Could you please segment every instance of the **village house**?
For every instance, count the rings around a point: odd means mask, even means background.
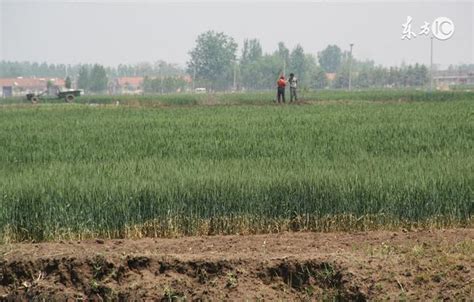
[[[48,80],[51,84],[49,93],[54,90],[55,91],[58,89],[63,89],[65,85],[64,79],[56,78],[28,78],[18,77],[16,78],[0,78],[0,82],[1,96],[4,97],[19,96],[23,96],[29,93],[35,93],[35,94],[43,92],[48,89]]]
[[[109,83],[108,91],[109,89],[109,94],[115,94],[113,95],[122,94],[139,94],[143,93],[143,83],[144,77],[118,77]]]
[[[325,76],[326,74],[326,79],[329,81],[334,81],[336,79],[336,75],[338,74],[334,73],[326,73]]]
[[[109,94],[114,95],[135,95],[144,93],[143,82],[144,84],[144,77],[118,77],[109,82],[108,89]],[[188,86],[191,82],[192,84],[192,79],[188,74],[183,76],[179,76],[175,77],[175,78],[184,80]],[[183,92],[181,88],[177,88],[175,92]],[[151,77],[148,79],[157,79],[157,77]]]
[[[474,73],[465,72],[461,73],[462,72],[448,71],[437,71],[433,78],[434,83],[436,88],[440,90],[449,90],[451,87],[461,85],[466,85],[470,86],[474,85]]]

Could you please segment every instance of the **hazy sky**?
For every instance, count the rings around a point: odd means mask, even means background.
[[[265,52],[275,51],[278,41],[283,41],[292,50],[299,42],[307,53],[316,54],[330,44],[337,44],[344,50],[349,49],[349,43],[354,43],[354,56],[359,59],[372,59],[377,63],[385,65],[398,65],[402,62],[429,64],[430,38],[419,35],[411,40],[401,40],[402,26],[409,16],[413,17],[412,30],[417,34],[425,21],[430,23],[439,16],[449,17],[455,24],[455,32],[451,39],[444,41],[434,40],[434,62],[445,67],[450,64],[474,63],[474,1],[404,1],[398,2],[376,1],[339,1],[335,2],[283,1],[163,1],[153,1],[43,0],[0,0],[0,60],[31,61],[46,61],[50,63],[99,63],[107,65],[116,65],[120,63],[153,62],[161,59],[184,65],[198,35],[207,30],[222,31],[233,37],[240,46],[245,38],[259,38]]]

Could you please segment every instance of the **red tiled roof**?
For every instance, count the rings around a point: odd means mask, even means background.
[[[185,75],[181,77],[182,79],[188,83],[192,83],[192,77],[189,75]]]
[[[64,87],[65,85],[65,79],[59,78],[53,78],[55,79],[51,79],[53,80],[53,84],[62,87],[60,86]]]
[[[116,78],[116,83],[120,86],[124,86],[128,85],[138,87],[142,85],[143,83],[144,77],[120,77]],[[192,79],[189,75],[185,75],[184,76],[180,76],[176,77],[182,79],[188,83],[192,83]],[[152,77],[149,79],[155,79],[160,77]]]
[[[52,81],[54,85],[60,86],[64,86],[66,84],[65,83],[64,79],[54,78],[25,78],[19,77],[21,78],[0,78],[0,87],[7,86],[19,87],[24,88],[46,88],[48,80]]]
[[[137,87],[142,85],[144,77],[120,77],[116,79],[118,85],[122,86],[129,85],[133,86],[137,86]]]
[[[331,81],[335,80],[336,76],[336,73],[326,73],[326,78]]]

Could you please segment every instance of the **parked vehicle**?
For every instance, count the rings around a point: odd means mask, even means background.
[[[75,97],[77,97],[84,93],[83,92],[82,90],[73,90],[69,89],[69,90],[62,91],[58,89],[56,95],[57,99],[64,99],[65,102],[70,103],[74,101]],[[38,103],[43,97],[43,95],[48,91],[46,90],[37,94],[33,93],[30,93],[26,94],[26,98],[34,104]]]

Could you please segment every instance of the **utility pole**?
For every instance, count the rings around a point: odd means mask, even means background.
[[[193,64],[193,72],[192,85],[192,89],[193,91],[191,92],[195,92],[195,86],[196,70],[196,66],[197,65]]]
[[[236,91],[236,82],[237,68],[237,64],[238,63],[234,62],[234,68],[233,83],[233,90]]]
[[[434,91],[433,90],[433,37],[431,37],[430,57],[430,92]]]
[[[163,79],[162,66],[160,66],[160,71],[161,85],[160,84],[161,88],[161,93],[162,95],[164,91],[163,84]]]
[[[349,67],[349,89],[350,91],[352,87],[351,83],[352,73],[352,51],[354,44],[355,43],[351,43],[350,46],[350,55],[348,56],[350,56],[349,60],[350,58]]]

